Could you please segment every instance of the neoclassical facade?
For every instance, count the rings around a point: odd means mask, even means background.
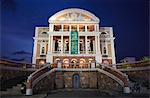
[[[70,8],[58,12],[49,18],[48,23],[49,21],[49,26],[47,27],[35,27],[35,32],[34,43],[33,54],[32,63],[36,64],[53,63],[60,62],[65,63],[67,64],[63,66],[68,66],[67,63],[80,64],[84,64],[92,62],[102,63],[111,64],[115,64],[116,62],[114,43],[113,28],[111,27],[101,27],[100,24],[100,19],[90,12],[82,9],[74,8]]]

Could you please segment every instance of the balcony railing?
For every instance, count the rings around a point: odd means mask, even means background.
[[[60,54],[62,52],[60,51],[53,51],[54,54]],[[88,54],[95,54],[95,51],[87,51]],[[86,51],[79,51],[79,54],[86,54]],[[69,51],[63,51],[63,54],[69,54]]]
[[[109,35],[103,35],[103,34],[99,37],[104,38],[109,38],[111,36]]]
[[[64,51],[63,53],[65,54],[69,54],[69,51]]]
[[[62,63],[61,68],[91,68],[91,63]]]
[[[58,54],[62,53],[60,52],[62,51],[53,51],[53,53]]]
[[[43,38],[48,38],[48,34],[42,34],[38,35],[38,37]]]

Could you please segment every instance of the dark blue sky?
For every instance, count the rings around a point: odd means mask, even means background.
[[[48,18],[54,14],[55,13],[63,9],[68,8],[75,7],[84,9],[89,11],[93,13],[98,17],[99,17],[101,21],[100,26],[112,26],[114,29],[114,36],[116,37],[115,42],[117,60],[127,56],[134,56],[139,58],[145,56],[149,55],[149,24],[148,26],[149,20],[149,7],[148,0],[1,0],[1,32],[0,30],[1,36],[1,56],[6,56],[13,57],[13,52],[22,51],[32,53],[33,44],[34,28],[36,26],[48,26]]]

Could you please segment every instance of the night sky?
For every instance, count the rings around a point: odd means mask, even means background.
[[[1,32],[0,30],[1,35],[1,39],[0,40],[1,44],[0,50],[1,48],[1,57],[5,58],[14,59],[22,59],[21,57],[17,56],[17,58],[14,56],[19,55],[31,55],[27,57],[31,59],[32,53],[33,45],[34,29],[35,26],[48,26],[48,18],[57,12],[63,9],[68,8],[79,8],[87,10],[99,17],[101,21],[99,26],[112,26],[114,30],[115,42],[117,61],[127,56],[133,56],[139,58],[150,55],[149,54],[149,18],[148,14],[149,10],[149,4],[148,0],[1,0]],[[26,57],[28,56],[24,56],[24,58]]]

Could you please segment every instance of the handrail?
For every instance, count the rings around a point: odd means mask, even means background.
[[[48,75],[48,74],[53,72],[58,68],[54,68],[50,70],[41,75],[32,82],[32,86],[33,88],[36,84],[37,83],[42,79]]]
[[[33,88],[36,84],[37,83],[46,76],[50,73],[56,70],[70,70],[68,69],[61,68],[59,64],[61,63],[58,63],[58,68],[52,68],[51,66],[56,63],[52,63],[54,64],[49,64],[44,66],[40,69],[33,73],[28,77],[27,86],[27,90],[26,95],[32,95],[32,90]],[[127,94],[129,91],[128,77],[124,74],[116,69],[108,66],[107,65],[99,64],[101,67],[102,68],[98,67],[100,68],[96,67],[88,68],[83,69],[85,68],[82,69],[81,67],[81,71],[90,69],[93,70],[97,70],[102,72],[108,76],[113,78],[115,80],[121,85],[125,88],[125,92],[127,89]],[[74,65],[74,63],[62,63],[60,64],[65,64]],[[91,63],[82,63],[85,64],[90,64],[91,66]],[[75,68],[74,71],[78,71],[80,70],[75,70]],[[75,65],[79,64],[81,63],[77,63]],[[72,69],[73,70],[72,68],[69,69]]]
[[[124,75],[122,72],[114,68],[104,64],[100,64],[103,66],[116,71],[117,72],[122,75]]]
[[[128,80],[127,76],[120,71],[115,69],[115,68],[107,66],[108,65],[98,64],[101,65],[103,70],[105,70],[110,73],[111,73],[120,79],[124,82],[124,86],[128,86]],[[111,70],[109,70],[105,69],[107,68]]]
[[[38,70],[33,73],[28,77],[26,87],[27,87],[26,91],[27,89],[26,94],[27,95],[32,95],[32,91],[31,91],[37,80],[44,75],[44,74],[52,69],[51,65],[53,64],[48,64],[42,67],[42,68]]]
[[[96,69],[100,72],[105,73],[105,75],[106,75],[111,78],[112,78],[116,81],[123,87],[124,87],[124,82],[119,78],[114,75],[113,74],[101,69]]]

